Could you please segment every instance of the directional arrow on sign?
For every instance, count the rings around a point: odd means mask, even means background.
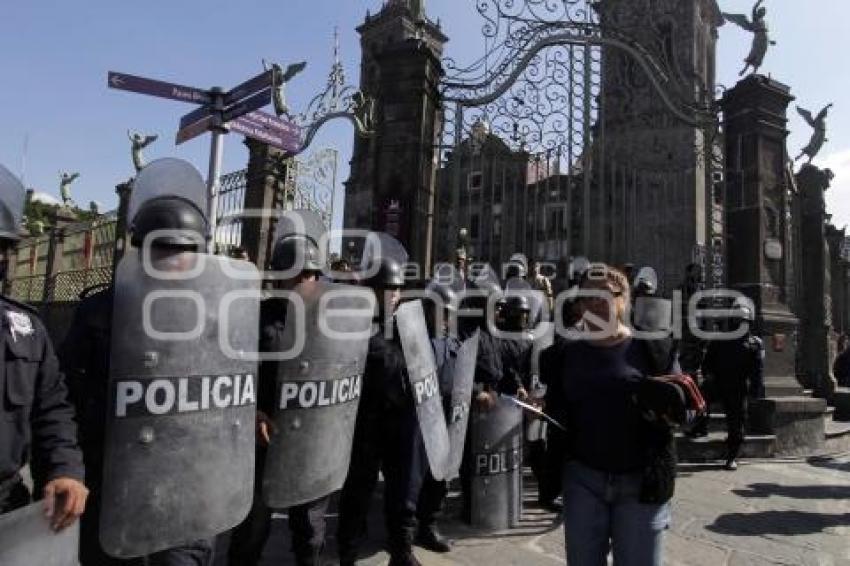
[[[201,104],[208,104],[212,103],[212,97],[208,91],[192,87],[121,73],[109,71],[108,76],[108,86],[112,88],[134,92],[185,102]]]

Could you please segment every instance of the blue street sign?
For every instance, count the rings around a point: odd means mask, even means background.
[[[223,121],[228,122],[248,113],[259,109],[267,105],[271,102],[271,89],[265,89],[259,93],[226,109],[223,113]]]
[[[273,78],[273,70],[268,70],[254,77],[235,87],[225,94],[224,99],[225,106],[231,105],[262,90],[272,86]]]
[[[201,89],[127,74],[109,71],[108,76],[108,87],[123,90],[185,102],[201,104],[209,104],[213,101],[209,92]]]

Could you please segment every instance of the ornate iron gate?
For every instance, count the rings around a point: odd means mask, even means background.
[[[654,265],[668,289],[678,283],[690,261],[713,262],[711,232],[717,230],[715,201],[711,198],[718,122],[714,102],[714,45],[720,14],[714,0],[684,2],[677,0],[483,0],[473,3],[481,17],[486,49],[482,57],[466,67],[450,59],[444,60],[443,118],[437,214],[438,232],[454,236],[436,241],[435,257],[445,259],[451,255],[459,229],[466,229],[468,249],[479,260],[502,265],[513,252],[521,252],[562,272],[571,257],[581,255],[614,264]]]

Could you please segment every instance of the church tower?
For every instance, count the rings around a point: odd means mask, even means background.
[[[423,269],[430,269],[434,216],[437,127],[440,119],[439,86],[443,48],[448,39],[442,32],[439,25],[426,17],[424,0],[389,0],[377,15],[367,14],[365,22],[358,28],[361,38],[362,57],[360,89],[376,101],[376,134],[369,139],[355,137],[350,177],[346,184],[344,223],[345,229],[367,229],[385,231],[397,238],[406,246],[412,260]]]
[[[722,236],[722,201],[716,201],[711,188],[722,165],[720,141],[707,129],[687,123],[669,109],[634,55],[621,47],[605,46],[602,58],[602,94],[598,109],[597,146],[604,149],[598,173],[601,189],[591,203],[591,255],[612,262],[655,266],[665,291],[672,291],[682,280],[688,263],[701,263],[706,282],[713,285],[711,264],[716,234]],[[717,29],[723,22],[716,0],[660,0],[648,3],[625,0],[604,0],[598,4],[601,22],[620,34],[615,39],[627,42],[637,51],[650,56],[663,73],[662,87],[672,103],[681,108],[711,106],[715,93]]]

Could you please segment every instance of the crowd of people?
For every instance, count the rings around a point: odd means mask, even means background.
[[[82,298],[58,357],[34,309],[5,297],[0,298],[0,339],[6,346],[0,377],[5,392],[0,430],[0,512],[11,512],[41,498],[52,527],[61,531],[81,517],[79,558],[83,566],[120,564],[211,565],[218,535],[229,534],[228,563],[234,566],[258,564],[271,534],[272,514],[286,502],[296,564],[315,566],[326,556],[326,516],[334,498],[338,503],[337,550],[341,566],[356,564],[368,536],[367,519],[380,473],[384,481],[384,513],[390,566],[418,566],[414,545],[445,554],[452,548],[437,526],[453,478],[459,476],[465,519],[504,511],[495,503],[482,504],[476,481],[481,473],[516,474],[524,456],[538,483],[540,505],[563,513],[567,562],[574,566],[603,564],[612,552],[615,565],[662,564],[662,536],[670,523],[676,471],[675,431],[685,426],[694,437],[705,432],[708,411],[691,377],[706,385],[705,396],[724,405],[729,429],[726,468],[735,469],[743,438],[747,400],[763,396],[763,343],[751,330],[733,339],[697,344],[685,370],[679,359],[683,346],[671,336],[649,339],[634,330],[664,330],[657,322],[671,313],[649,271],[639,270],[634,280],[615,267],[578,260],[571,265],[570,286],[576,296],[556,302],[550,280],[520,254],[512,257],[502,278],[492,269],[472,271],[465,249],[457,250],[449,277],[412,282],[405,277],[406,254],[398,242],[366,252],[359,268],[346,262],[327,267],[310,211],[291,211],[292,223],[278,223],[269,268],[274,275],[253,319],[246,308],[243,320],[258,327],[237,339],[255,340],[260,357],[255,383],[247,372],[226,397],[218,380],[193,401],[194,389],[175,378],[179,412],[256,404],[256,428],[248,433],[253,461],[243,486],[187,472],[186,478],[204,478],[168,494],[160,474],[145,478],[163,509],[151,509],[153,502],[135,502],[143,515],[125,523],[111,508],[138,485],[110,476],[116,454],[130,454],[130,460],[179,457],[194,442],[200,418],[163,409],[163,396],[128,381],[115,367],[133,367],[128,352],[141,359],[138,372],[168,363],[124,337],[136,331],[115,314],[150,289],[126,276]],[[158,160],[138,173],[128,220],[129,244],[123,262],[148,254],[155,265],[182,273],[205,253],[209,235],[201,179],[176,160]],[[292,342],[298,316],[311,320],[311,308],[297,316],[293,296],[310,304],[326,291],[353,288],[372,291],[371,331],[359,347],[314,334],[296,363],[276,356]],[[481,470],[474,437],[507,403],[505,413],[537,425],[538,433],[500,454],[495,470]],[[23,186],[0,166],[0,239],[3,257],[18,238]],[[161,350],[162,357],[179,356],[189,376],[215,374],[216,354],[179,347]],[[119,446],[126,409],[135,403],[147,408],[145,424]],[[732,331],[755,321],[751,302],[734,304],[722,324]],[[281,445],[300,451],[285,482],[292,492],[281,494]],[[150,316],[175,328],[181,323],[168,310]],[[572,332],[554,332],[551,322],[555,309]],[[142,538],[140,523],[153,517],[163,523]],[[35,486],[31,496],[20,474],[29,463]],[[164,430],[177,431],[163,452],[155,452]],[[190,517],[197,503],[210,520]],[[221,261],[246,265],[244,253]],[[835,364],[846,376],[846,350]],[[235,446],[243,432],[233,432],[225,446]],[[213,530],[219,513],[228,533]],[[203,291],[228,285],[215,278]],[[155,462],[157,474],[174,464]],[[421,311],[406,306],[419,300]]]

